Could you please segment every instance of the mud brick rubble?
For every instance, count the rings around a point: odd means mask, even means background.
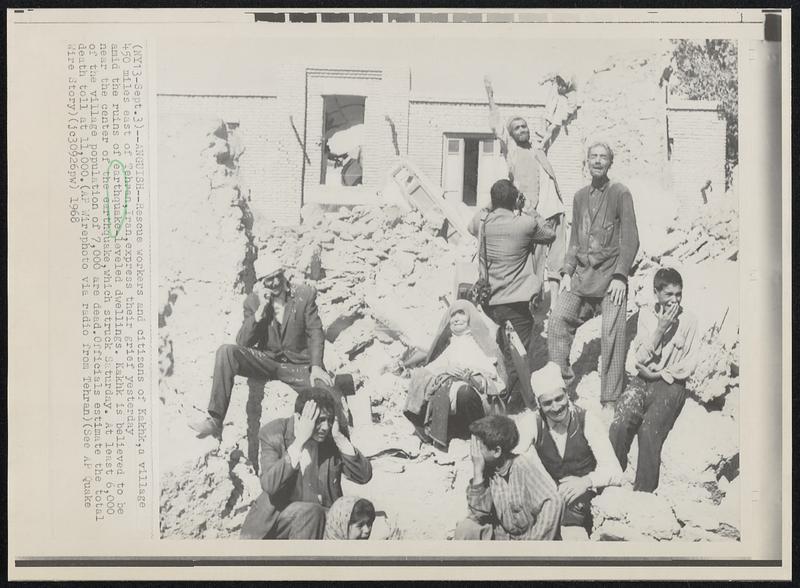
[[[343,479],[344,491],[370,498],[389,519],[378,519],[373,539],[446,539],[466,512],[465,488],[471,475],[467,443],[454,439],[447,454],[419,444],[402,412],[409,375],[399,363],[413,348],[426,349],[453,293],[453,264],[470,260],[476,246],[473,238],[441,237],[441,222],[389,205],[343,207],[331,210],[308,204],[302,210],[302,224],[283,228],[253,214],[239,182],[236,146],[216,120],[205,124],[164,130],[188,136],[179,144],[169,144],[159,155],[173,166],[186,165],[181,184],[159,186],[171,194],[160,215],[161,238],[175,244],[161,254],[160,325],[161,414],[160,418],[161,536],[172,538],[221,538],[237,536],[252,501],[259,495],[256,434],[260,425],[292,411],[295,393],[280,382],[265,383],[237,379],[221,443],[211,438],[197,440],[185,422],[205,409],[211,382],[214,353],[218,345],[233,341],[241,321],[241,304],[253,281],[252,261],[260,250],[272,251],[295,271],[294,282],[305,280],[317,287],[320,316],[329,332],[325,350],[326,368],[335,373],[352,373],[358,387],[350,408],[367,419],[352,432],[355,445],[373,459],[374,475],[369,485],[356,486]],[[631,491],[636,461],[635,440],[624,486],[608,489],[594,501],[592,540],[719,541],[739,538],[738,340],[737,206],[727,195],[686,216],[667,221],[657,230],[642,230],[642,246],[630,281],[629,322],[632,338],[639,306],[652,298],[652,275],[662,264],[678,267],[685,277],[684,304],[697,315],[703,337],[702,361],[690,383],[687,402],[664,447],[661,484],[654,495]],[[572,351],[578,373],[577,402],[591,410],[599,409],[599,317],[580,328]],[[311,261],[317,253],[325,276],[315,281],[309,279]],[[195,156],[178,151],[188,144],[208,146]]]

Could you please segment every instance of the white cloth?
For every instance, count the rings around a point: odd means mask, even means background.
[[[469,369],[474,372],[479,372],[488,378],[496,381],[500,379],[493,358],[488,357],[469,334],[458,335],[453,334],[447,347],[436,359],[429,364],[428,368],[435,372],[445,371],[449,368],[456,368]]]
[[[557,214],[564,214],[566,209],[563,202],[556,191],[555,184],[550,175],[540,166],[539,177],[539,201],[536,210],[545,220]]]

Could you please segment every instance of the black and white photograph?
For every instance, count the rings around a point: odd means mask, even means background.
[[[513,39],[498,45],[422,37],[408,55],[368,40],[318,46],[315,62],[284,64],[292,44],[263,39],[211,47],[160,45],[158,98],[160,465],[160,526],[164,538],[460,540],[739,541],[739,504],[738,51],[736,39],[580,40]]]
[[[318,580],[787,579],[791,568],[791,329],[790,11],[775,9],[477,9],[461,8],[76,9],[8,9],[9,177],[9,558],[15,579]]]

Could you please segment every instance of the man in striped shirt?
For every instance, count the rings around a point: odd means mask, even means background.
[[[473,464],[473,476],[466,490],[469,516],[458,524],[455,531],[455,540],[551,540],[560,539],[560,528],[563,509],[563,502],[553,481],[544,469],[534,449],[518,456],[512,452],[519,440],[519,434],[514,421],[507,417],[491,415],[471,423],[471,457]]]

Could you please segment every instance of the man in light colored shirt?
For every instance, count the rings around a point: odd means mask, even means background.
[[[640,308],[636,338],[632,346],[630,359],[645,386],[630,387],[619,399],[609,433],[610,439],[622,468],[627,468],[627,456],[634,436],[638,434],[638,459],[634,490],[652,492],[658,485],[663,443],[683,408],[686,392],[685,383],[698,364],[698,348],[697,323],[695,317],[681,306],[683,282],[680,273],[672,268],[660,268],[654,276],[655,305]]]
[[[455,531],[455,540],[558,540],[563,509],[563,502],[553,482],[544,470],[534,452],[518,456],[512,451],[519,441],[519,434],[515,422],[508,417],[493,415],[479,419],[470,425],[471,436],[471,457],[473,464],[473,476],[466,489],[469,517],[459,523]]]
[[[559,493],[566,504],[562,525],[562,535],[564,539],[586,540],[592,529],[591,508],[591,499],[606,486],[621,485],[622,471],[615,456],[605,428],[597,416],[571,403],[568,398],[565,383],[558,365],[551,362],[531,375],[531,384],[539,405],[539,411],[531,416],[536,421],[526,428],[533,433],[532,442],[544,467],[557,484]]]

